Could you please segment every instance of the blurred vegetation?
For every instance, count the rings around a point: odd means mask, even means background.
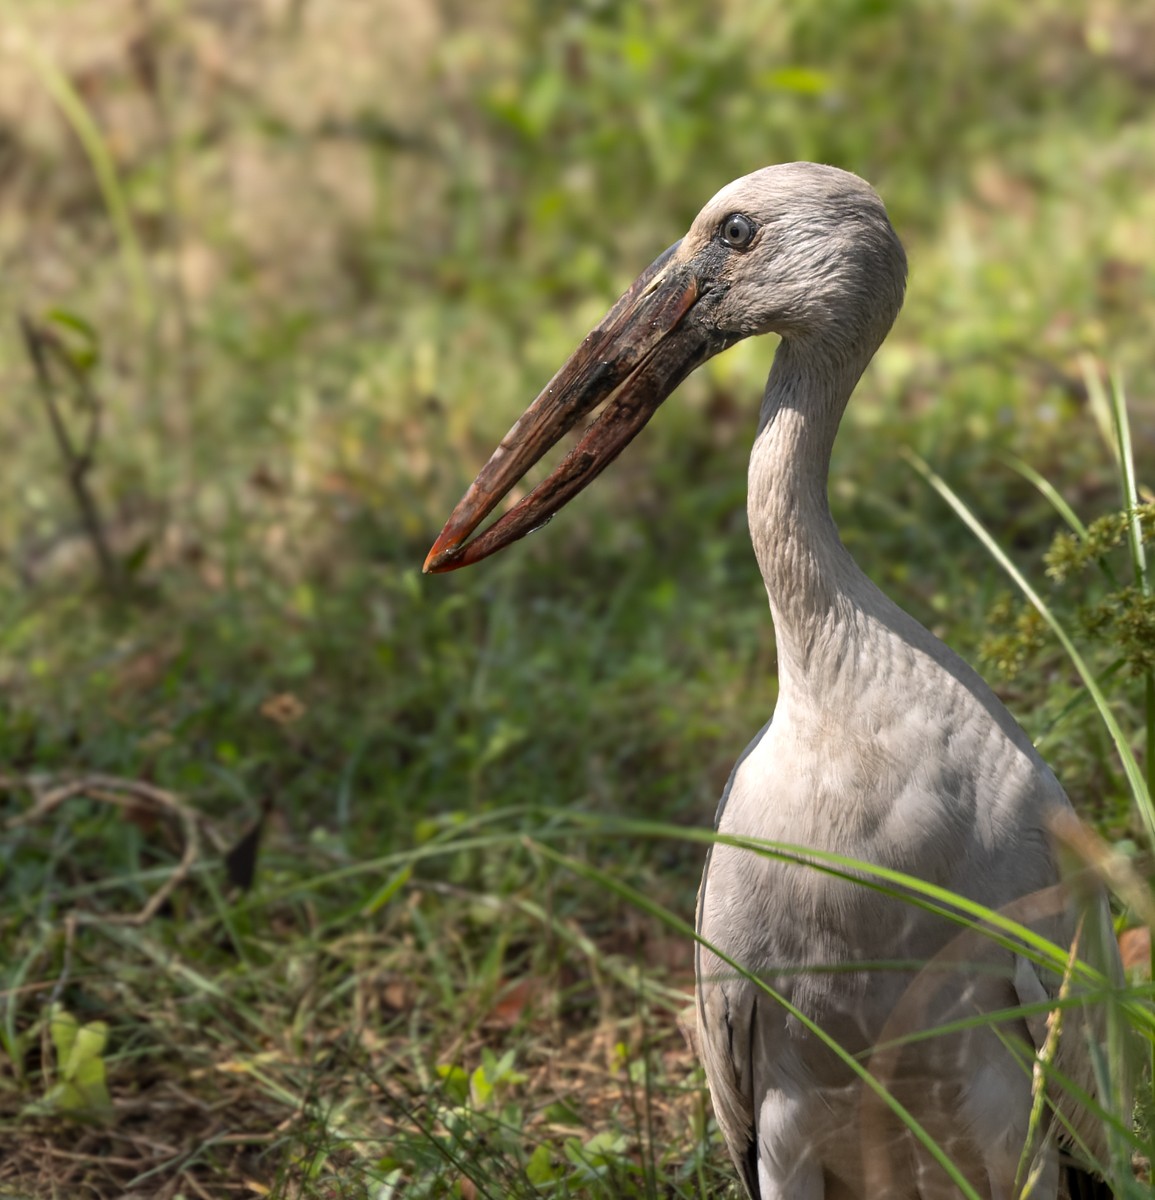
[[[936,466],[1040,581],[1059,517],[1005,458],[1029,462],[1089,520],[1121,504],[1085,381],[1114,367],[1127,381],[1141,484],[1155,440],[1155,15],[1145,0],[935,1],[458,4],[455,0],[21,0],[0,24],[0,609],[1,943],[7,978],[0,1015],[0,1193],[71,1194],[111,1195],[274,1194],[279,1196],[734,1195],[701,1086],[672,1018],[685,1001],[690,949],[611,894],[558,871],[533,849],[566,809],[707,825],[729,765],[774,705],[774,641],[744,523],[745,463],[772,345],[744,343],[690,379],[613,471],[543,533],[477,570],[426,580],[419,564],[450,508],[503,432],[609,302],[727,180],[770,162],[817,158],[866,175],[885,197],[913,264],[907,309],[852,402],[832,468],[832,503],[847,545],[880,585],[963,654],[977,660],[1003,586],[982,550],[894,451],[905,444]],[[1064,662],[1040,632],[1003,692],[1080,804],[1113,839],[1133,835],[1122,774]],[[683,916],[692,911],[700,848],[593,838],[566,842]],[[107,1032],[82,1062],[106,1086],[114,1117],[52,1108],[81,1068],[54,1061],[54,1027]],[[201,852],[149,922],[128,925],[188,850],[191,819]],[[1121,670],[1111,683],[1140,736],[1142,685]],[[93,774],[108,778],[34,817],[52,787]]]

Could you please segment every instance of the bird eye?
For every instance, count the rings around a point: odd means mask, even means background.
[[[753,239],[756,229],[752,221],[741,213],[735,213],[726,217],[721,224],[719,232],[723,240],[732,248],[741,249],[747,248]]]

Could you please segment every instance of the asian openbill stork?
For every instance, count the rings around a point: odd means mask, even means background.
[[[717,817],[718,833],[831,851],[904,872],[1016,917],[1069,947],[1080,920],[1062,893],[1049,827],[1070,801],[1025,734],[977,673],[870,582],[841,543],[828,507],[827,478],[832,445],[851,391],[900,312],[907,260],[878,195],[859,177],[825,165],[794,163],[766,168],[727,185],[704,206],[686,235],[642,273],[508,433],[454,511],[427,558],[425,570],[439,573],[476,562],[541,525],[611,462],[679,383],[700,364],[745,337],[772,332],[781,336],[765,390],[749,469],[748,524],[776,630],[780,692],[773,718],[746,749],[729,779]],[[1032,1057],[1046,1033],[1045,1005],[1059,979],[1019,952],[909,902],[819,870],[718,841],[708,857],[698,900],[697,1000],[699,1041],[717,1118],[747,1192],[757,1200],[834,1200],[958,1196],[958,1190],[925,1147],[796,1014],[803,1014],[868,1066],[947,1154],[981,1197],[1011,1200],[1029,1125]],[[530,467],[586,414],[609,401],[555,472],[486,530],[467,540]],[[1073,1016],[1059,1045],[1056,1067],[1090,1091],[1094,1087],[1086,1025]],[[1035,1154],[1037,1197],[1056,1197],[1068,1173],[1055,1144],[1070,1133],[1055,1122]],[[900,1035],[1033,1004],[1036,1009],[893,1047]],[[1085,1147],[1102,1157],[1102,1134],[1077,1104],[1064,1111]],[[734,964],[774,987],[797,1011],[791,1014]],[[1091,924],[1103,926],[1107,908],[1100,896],[1091,903]]]

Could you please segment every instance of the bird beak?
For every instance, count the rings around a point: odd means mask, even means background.
[[[475,563],[543,525],[615,459],[678,384],[700,364],[727,344],[717,336],[684,319],[703,292],[691,265],[676,261],[677,242],[644,271],[587,337],[504,438],[451,515],[425,560],[424,572],[441,573]],[[466,540],[535,463],[585,415],[608,399],[608,405],[558,467],[519,502],[473,540]]]

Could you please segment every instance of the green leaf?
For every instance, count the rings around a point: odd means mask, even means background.
[[[582,1125],[582,1118],[575,1108],[566,1100],[552,1102],[544,1111],[544,1116],[548,1123],[578,1126]]]
[[[57,1063],[62,1073],[66,1073],[65,1065],[69,1060],[76,1037],[79,1024],[75,1017],[59,1005],[54,1005],[50,1017],[50,1034],[56,1054]]]
[[[484,1065],[479,1065],[473,1072],[470,1078],[470,1097],[475,1108],[482,1109],[487,1106],[494,1093],[493,1083],[488,1077]]]
[[[101,353],[100,339],[97,330],[87,320],[68,310],[55,308],[48,311],[45,315],[48,322],[66,331],[68,337],[58,340],[58,344],[76,370],[82,373],[89,371],[99,364]]]
[[[831,88],[831,80],[828,73],[813,69],[801,67],[789,67],[770,71],[766,77],[767,84],[774,89],[791,92],[801,95],[822,95]]]
[[[49,309],[45,315],[48,320],[54,323],[68,328],[81,334],[91,343],[99,344],[99,336],[94,326],[90,322],[71,311],[59,308]]]
[[[567,1156],[576,1165],[597,1169],[611,1166],[625,1155],[628,1149],[628,1139],[623,1135],[616,1135],[609,1131],[604,1131],[593,1136],[583,1144],[579,1144],[577,1139],[568,1139],[565,1149]]]
[[[527,730],[511,722],[502,719],[490,735],[478,759],[477,768],[481,769],[490,766],[512,749],[526,740],[528,735]]]
[[[96,1021],[77,1028],[68,1057],[62,1066],[62,1073],[65,1079],[75,1081],[81,1079],[92,1063],[101,1064],[101,1056],[107,1043],[108,1033],[107,1023],[101,1021]]]
[[[470,1083],[468,1074],[461,1065],[438,1065],[437,1072],[443,1082],[447,1094],[456,1104],[464,1104],[469,1096]]]
[[[81,1064],[70,1082],[80,1096],[80,1107],[95,1115],[106,1116],[112,1113],[112,1105],[106,1082],[106,1068],[103,1059],[99,1057],[86,1058]]]
[[[369,916],[377,912],[387,904],[409,881],[412,876],[413,869],[411,864],[407,864],[391,876],[366,903],[361,910],[363,916]]]
[[[83,1111],[85,1106],[82,1094],[75,1084],[68,1082],[60,1082],[53,1086],[39,1104],[28,1110],[30,1112],[52,1112],[73,1115]]]
[[[553,1162],[551,1154],[546,1144],[539,1144],[534,1150],[527,1161],[525,1170],[527,1179],[532,1183],[539,1186],[555,1181],[558,1177],[558,1171]]]

